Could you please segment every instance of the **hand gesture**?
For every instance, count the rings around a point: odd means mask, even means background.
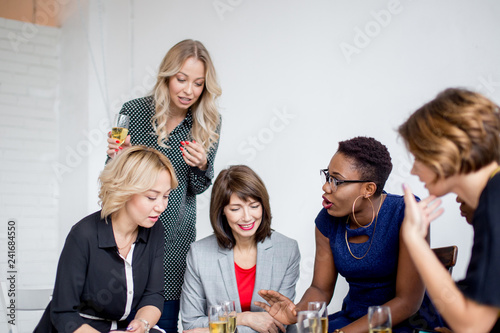
[[[285,326],[266,312],[245,312],[240,314],[238,319],[241,317],[246,317],[241,320],[244,324],[244,325],[249,327],[258,332],[280,333],[280,330],[285,333]]]
[[[205,150],[202,145],[193,140],[194,141],[181,141],[181,145],[180,150],[182,151],[182,155],[185,162],[189,165],[193,167],[197,167],[202,170],[206,170],[208,162],[207,157]]]
[[[127,148],[131,147],[130,139],[130,135],[129,134],[121,146],[120,144],[119,146],[119,140],[115,139],[111,137],[111,132],[109,132],[107,141],[108,143],[108,147],[107,154],[110,158],[114,158],[116,156],[121,153],[121,151]]]
[[[409,186],[405,185],[403,187],[404,191],[405,211],[405,215],[402,227],[402,234],[405,239],[414,236],[425,238],[429,229],[430,222],[437,218],[443,213],[444,209],[440,208],[441,200],[436,198],[436,196],[432,195],[418,202],[416,200]]]
[[[262,308],[270,314],[273,318],[286,325],[295,324],[297,321],[297,313],[295,304],[288,298],[284,296],[278,292],[271,290],[261,290],[257,293],[269,303],[269,305],[261,302],[254,302],[254,304]]]

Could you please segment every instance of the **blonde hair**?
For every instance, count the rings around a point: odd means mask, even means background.
[[[218,140],[219,136],[216,131],[220,121],[220,115],[217,109],[215,101],[221,94],[221,89],[217,81],[216,73],[212,61],[208,52],[201,42],[193,40],[183,40],[175,45],[167,52],[160,65],[159,72],[156,83],[153,90],[153,94],[155,106],[155,114],[152,119],[152,124],[158,137],[157,144],[166,148],[165,142],[168,137],[166,126],[167,120],[170,115],[170,98],[168,84],[170,78],[179,72],[187,59],[192,57],[204,63],[205,69],[205,83],[203,91],[197,102],[192,106],[193,120],[193,126],[191,130],[191,137],[202,145],[207,150],[213,146]]]
[[[107,164],[101,173],[99,178],[100,186],[99,198],[102,209],[101,214],[101,218],[105,219],[112,214],[120,210],[133,195],[143,193],[152,188],[155,184],[159,174],[163,171],[167,171],[171,179],[171,189],[176,188],[178,184],[174,169],[167,157],[154,149],[138,145],[127,149]]]
[[[500,114],[499,107],[489,99],[478,93],[462,89],[450,88],[438,94],[436,98],[415,111],[406,122],[399,127],[399,133],[404,140],[409,151],[414,155],[415,159],[430,167],[440,178],[447,178],[456,174],[466,174],[478,170],[494,161],[500,162]]]

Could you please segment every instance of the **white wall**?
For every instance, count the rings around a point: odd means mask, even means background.
[[[102,76],[106,73],[110,112],[118,112],[122,101],[141,95],[154,84],[153,76],[162,57],[173,44],[185,38],[201,40],[210,51],[218,72],[223,91],[220,102],[223,124],[220,148],[215,164],[217,171],[230,164],[241,163],[250,165],[263,177],[271,194],[275,229],[299,241],[303,258],[298,293],[300,297],[311,281],[314,255],[314,218],[321,207],[321,189],[317,169],[325,167],[337,147],[337,142],[358,135],[373,136],[387,145],[392,153],[394,168],[386,189],[393,193],[401,193],[401,182],[408,182],[418,196],[425,197],[427,192],[414,176],[410,176],[411,160],[395,131],[409,114],[448,86],[461,86],[477,90],[500,102],[500,68],[496,65],[500,55],[500,46],[495,42],[499,32],[500,2],[482,1],[471,5],[467,0],[428,1],[262,1],[224,0],[162,1],[156,0],[124,2],[116,0],[101,6],[95,0],[89,15],[96,20],[90,43],[107,68],[96,70]],[[453,273],[456,280],[464,276],[472,239],[471,228],[463,222],[453,196],[444,197],[445,215],[432,225],[432,246],[459,245],[459,261]],[[199,197],[198,238],[209,235],[208,192]],[[332,310],[337,310],[346,290],[341,282],[331,305]],[[93,162],[89,174],[96,176],[103,165]],[[92,204],[97,200],[91,189],[87,201]],[[104,113],[97,111],[98,118]]]
[[[59,248],[58,212],[59,208],[59,186],[52,167],[58,156],[58,118],[57,107],[59,83],[59,45],[60,29],[0,18],[0,222],[0,256],[0,280],[4,282],[7,276],[19,287],[49,287],[53,285]],[[41,314],[37,313],[24,315],[19,312],[16,319],[22,332],[32,331]],[[5,324],[4,306],[2,306],[0,322],[2,332]]]
[[[59,213],[61,240],[65,237],[69,227],[85,215],[97,209],[97,177],[103,166],[106,145],[104,139],[110,114],[118,112],[122,102],[143,95],[152,87],[159,62],[170,47],[182,39],[193,38],[202,41],[209,50],[215,63],[223,90],[220,104],[223,121],[221,142],[215,165],[217,172],[228,164],[247,163],[262,176],[271,195],[275,229],[299,241],[302,254],[301,279],[298,286],[298,298],[311,282],[314,255],[314,218],[321,207],[321,186],[318,180],[318,169],[325,167],[337,147],[337,142],[359,135],[373,136],[388,146],[393,157],[394,169],[386,189],[393,193],[401,193],[401,182],[409,183],[417,195],[424,197],[428,194],[417,179],[409,174],[411,161],[396,133],[397,128],[409,114],[448,86],[460,86],[476,89],[500,103],[500,46],[497,42],[500,28],[500,2],[493,0],[472,2],[465,0],[420,0],[311,1],[217,0],[166,1],[160,0],[126,1],[114,0],[67,1],[61,39],[61,77],[59,162],[70,169],[61,176]],[[471,245],[472,229],[463,222],[453,196],[444,197],[445,215],[432,225],[432,246],[455,244],[459,246],[459,260],[454,272],[456,280],[464,275]],[[209,235],[208,192],[199,196],[198,238]],[[329,309],[337,310],[346,291],[345,284],[340,283]]]

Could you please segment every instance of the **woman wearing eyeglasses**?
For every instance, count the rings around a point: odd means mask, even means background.
[[[408,318],[417,312],[424,296],[424,286],[411,260],[407,249],[400,237],[400,229],[404,216],[404,201],[402,196],[389,194],[382,190],[392,169],[391,157],[386,147],[375,139],[366,137],[357,137],[349,140],[340,142],[338,150],[331,160],[328,169],[321,170],[323,186],[323,208],[318,215],[315,222],[316,253],[313,280],[299,303],[295,305],[288,299],[275,291],[262,290],[258,293],[270,304],[257,303],[283,324],[291,324],[296,322],[297,311],[307,310],[308,301],[324,301],[329,303],[333,296],[338,274],[344,276],[349,284],[349,291],[343,302],[342,310],[329,316],[329,332],[368,332],[367,310],[370,305],[385,305],[390,307],[394,331],[406,331],[411,332]]]

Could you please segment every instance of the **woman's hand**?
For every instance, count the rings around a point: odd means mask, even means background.
[[[129,324],[126,329],[127,332],[144,333],[146,330],[145,323],[142,322],[142,321],[135,319],[129,323]],[[110,333],[113,332],[120,333],[119,331],[110,331]]]
[[[409,186],[403,184],[405,207],[405,215],[402,227],[402,234],[405,239],[415,235],[420,237],[425,238],[429,229],[430,222],[437,218],[443,213],[444,209],[440,207],[441,203],[441,199],[436,199],[436,196],[432,195],[418,202],[416,200]]]
[[[193,167],[197,167],[202,170],[206,170],[208,162],[207,157],[205,150],[202,145],[193,140],[194,141],[182,141],[180,149],[181,149],[183,158],[185,162],[189,165]]]
[[[238,314],[237,321],[237,325],[244,325],[249,327],[258,332],[279,333],[279,331],[285,332],[285,326],[266,312],[245,312]]]
[[[116,156],[121,153],[121,151],[127,148],[131,147],[130,139],[130,135],[129,134],[121,146],[120,144],[119,146],[119,141],[118,140],[111,137],[111,132],[109,132],[107,141],[108,143],[108,147],[107,154],[110,158],[114,158]]]
[[[205,328],[196,328],[188,330],[183,330],[183,333],[207,333],[209,332],[209,328],[207,327],[203,327]]]
[[[273,318],[286,325],[295,324],[297,321],[296,317],[297,313],[295,304],[288,298],[284,296],[278,292],[271,290],[261,290],[257,293],[269,303],[269,305],[261,302],[254,302],[254,304],[262,308],[270,314]]]

